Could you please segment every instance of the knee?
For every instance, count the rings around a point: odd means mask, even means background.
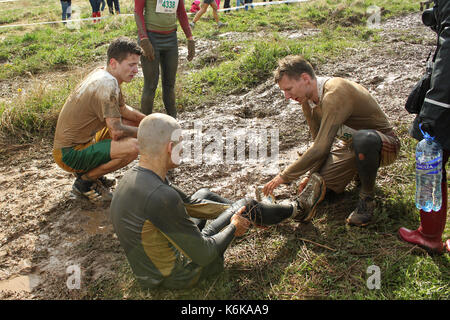
[[[373,130],[360,130],[353,134],[353,146],[356,152],[363,152],[366,150],[378,150],[381,145],[381,139],[377,133]]]
[[[126,148],[123,153],[123,161],[124,159],[128,163],[138,158],[139,153],[139,147],[138,142],[136,138],[128,138],[127,144]]]
[[[208,198],[211,193],[211,191],[207,188],[201,188],[192,195],[192,198],[201,199],[208,199]]]

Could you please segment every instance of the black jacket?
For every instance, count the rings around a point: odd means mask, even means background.
[[[427,93],[421,111],[414,121],[410,131],[411,135],[418,140],[423,140],[422,134],[419,129],[419,123],[422,123],[422,129],[434,137],[441,145],[443,149],[450,150],[450,0],[434,0],[433,12],[435,23],[432,29],[436,31],[438,38],[438,48],[431,78],[431,88]]]

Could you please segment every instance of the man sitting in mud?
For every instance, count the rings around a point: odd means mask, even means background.
[[[178,188],[170,184],[166,178],[168,170],[175,168],[179,163],[177,152],[182,143],[179,124],[173,117],[159,113],[154,113],[144,118],[139,127],[137,136],[140,152],[139,164],[126,172],[117,187],[110,207],[113,226],[132,269],[138,281],[143,288],[161,287],[175,289],[192,287],[204,278],[222,271],[224,262],[224,252],[235,236],[242,236],[248,229],[251,221],[258,225],[268,226],[299,215],[307,215],[313,206],[300,196],[293,204],[282,205],[262,203],[246,198],[234,202],[221,197],[205,188],[201,189],[189,197]],[[206,219],[212,220],[206,225]]]
[[[263,193],[267,195],[281,184],[291,182],[308,172],[316,180],[321,180],[317,184],[324,183],[327,188],[337,193],[341,193],[350,181],[358,174],[361,182],[361,189],[359,195],[359,201],[356,208],[345,221],[350,225],[365,226],[371,222],[375,205],[374,190],[378,167],[392,164],[398,156],[400,143],[387,117],[375,100],[365,88],[355,82],[337,77],[332,78],[322,77],[317,77],[310,63],[300,56],[288,56],[279,61],[278,67],[274,72],[274,79],[284,93],[286,99],[292,99],[300,103],[314,142],[307,151],[264,186]],[[299,184],[300,191],[309,179],[308,175]],[[323,199],[325,194],[323,193],[315,200],[317,203]],[[315,213],[314,209],[307,219],[312,219]],[[332,150],[332,147],[336,137],[339,141]]]
[[[75,194],[92,199],[112,200],[112,196],[108,189],[114,184],[114,180],[107,179],[104,175],[124,167],[138,157],[137,134],[137,127],[145,115],[126,105],[123,98],[120,85],[124,82],[130,82],[138,71],[138,65],[142,50],[134,41],[124,37],[120,37],[111,43],[107,52],[107,66],[98,68],[89,74],[77,87],[64,104],[58,118],[54,140],[53,155],[56,163],[63,169],[76,175],[72,190]]]

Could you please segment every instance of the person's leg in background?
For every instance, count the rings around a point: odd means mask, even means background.
[[[65,21],[67,17],[67,11],[69,4],[67,1],[60,1],[62,10],[62,20]]]
[[[114,14],[113,5],[113,0],[107,0],[108,9],[110,14]]]
[[[178,42],[176,32],[172,32],[174,33],[165,36],[163,48],[160,49],[161,78],[162,86],[162,95],[163,101],[167,114],[175,118],[177,117],[176,100],[175,92],[176,76],[178,64]]]
[[[151,42],[154,49],[155,57],[154,61],[149,61],[145,56],[141,56],[141,64],[144,77],[144,82],[142,94],[141,99],[141,112],[147,115],[151,114],[153,111],[154,100],[157,87],[158,86],[159,76],[160,53],[158,48],[152,39],[154,38],[149,35],[149,39]]]
[[[120,14],[120,9],[119,0],[114,0],[114,5],[116,14]]]

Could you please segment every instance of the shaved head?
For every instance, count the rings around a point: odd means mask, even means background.
[[[141,122],[139,126],[137,136],[140,153],[147,156],[158,156],[164,151],[164,147],[171,141],[175,131],[177,130],[181,130],[181,127],[173,117],[160,113],[154,113],[145,117]]]

